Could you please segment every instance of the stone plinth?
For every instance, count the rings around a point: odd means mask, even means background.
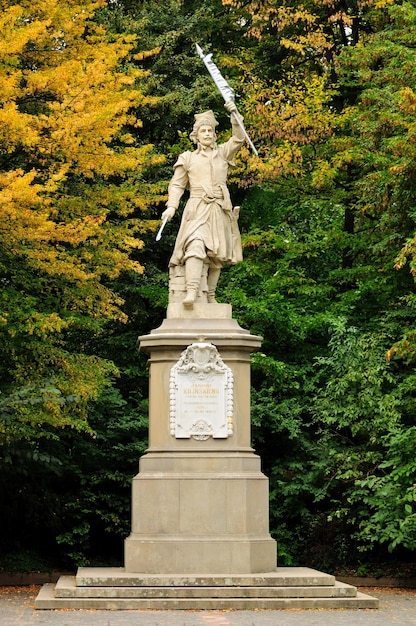
[[[36,609],[194,609],[377,608],[379,600],[358,592],[353,586],[335,581],[334,577],[308,568],[276,568],[276,545],[269,533],[268,479],[261,472],[259,458],[250,446],[250,353],[260,347],[262,339],[244,330],[231,317],[231,306],[196,302],[192,311],[185,310],[180,303],[171,302],[163,325],[139,339],[140,349],[148,352],[150,369],[149,448],[140,461],[139,472],[132,482],[132,530],[125,542],[125,568],[79,568],[76,577],[62,576],[56,585],[45,584],[35,602]],[[226,411],[215,428],[210,428],[209,420],[217,405],[219,414]],[[219,397],[203,406],[203,395],[198,385]],[[221,377],[206,383],[205,372],[216,367]],[[195,399],[176,403],[178,393],[193,395],[195,383]],[[176,376],[187,375],[188,366],[197,378],[182,381]],[[182,411],[187,413],[185,427],[181,429]],[[195,354],[195,362],[189,363],[188,352]],[[203,358],[207,353],[215,355],[207,361]],[[191,424],[194,409],[196,427]]]
[[[149,449],[140,461],[140,471],[133,481],[132,533],[125,543],[125,568],[127,572],[157,574],[245,574],[275,570],[276,565],[276,544],[269,534],[268,503],[268,480],[261,472],[259,458],[250,447],[250,353],[261,345],[261,339],[244,330],[231,318],[229,305],[197,304],[189,317],[182,306],[173,304],[168,311],[169,316],[184,312],[184,317],[168,317],[159,328],[139,339],[141,349],[149,353],[150,376]],[[170,400],[169,387],[171,372],[186,348],[197,341],[208,342],[216,347],[223,361],[233,374],[233,434],[222,438],[208,437],[203,440],[192,438],[183,439],[172,436],[170,429]]]
[[[260,471],[258,458],[244,454],[220,455],[214,452],[206,455],[196,454],[170,453],[166,456],[159,453],[149,453],[142,460],[139,473],[133,481],[132,533],[125,543],[125,567],[127,572],[202,574],[229,574],[259,572],[273,570],[276,565],[276,552],[275,543],[269,535],[268,512],[268,481]]]

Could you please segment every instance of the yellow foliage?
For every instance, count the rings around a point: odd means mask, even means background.
[[[113,364],[84,354],[89,350],[83,343],[94,339],[101,333],[107,320],[127,322],[122,300],[113,281],[125,272],[134,275],[132,281],[144,271],[137,257],[142,245],[143,222],[139,215],[158,200],[159,189],[146,183],[146,169],[163,160],[141,137],[140,108],[156,103],[156,98],[147,96],[144,87],[150,73],[140,66],[141,61],[158,50],[139,51],[135,35],[108,33],[103,25],[94,22],[94,10],[107,5],[107,0],[12,0],[0,1],[0,276],[0,325],[4,359],[0,366],[3,399],[7,396],[13,416],[10,424],[0,424],[0,440],[21,436],[38,436],[44,424],[82,428],[88,419],[88,402],[98,396],[115,372]],[[60,394],[74,398],[68,403],[60,402]],[[28,401],[21,401],[22,389]],[[43,384],[53,378],[53,385]]]
[[[47,0],[28,0],[6,9],[0,17],[0,26],[3,36],[0,46],[1,105],[0,110],[0,153],[11,155],[21,153],[23,167],[0,171],[0,243],[3,239],[14,253],[28,255],[30,263],[43,271],[84,281],[99,277],[101,271],[107,275],[116,275],[123,269],[142,272],[140,264],[129,261],[128,251],[141,245],[133,234],[126,237],[124,228],[114,228],[113,246],[123,251],[120,259],[112,249],[102,267],[95,258],[95,268],[89,266],[87,253],[84,259],[67,254],[68,246],[79,248],[85,245],[104,245],[106,211],[90,213],[86,205],[78,216],[65,215],[65,200],[59,199],[59,219],[56,223],[56,199],[69,176],[78,175],[92,179],[96,177],[125,176],[130,172],[142,170],[146,163],[152,163],[151,146],[137,146],[133,134],[125,131],[125,124],[141,127],[141,122],[132,115],[132,109],[155,101],[144,96],[137,84],[147,73],[130,63],[122,67],[119,63],[131,53],[134,37],[130,35],[108,38],[104,28],[89,21],[96,7],[105,5],[105,1],[90,2]],[[142,59],[153,51],[141,53]],[[145,204],[135,200],[136,207]],[[126,210],[122,205],[120,212],[126,214]]]
[[[318,189],[324,188],[330,184],[334,179],[336,175],[337,171],[328,161],[320,159],[319,158],[316,162],[314,171],[312,173],[312,186]]]
[[[103,27],[89,23],[88,35],[84,36],[85,26],[95,7],[106,3],[74,2],[61,3],[56,0],[38,0],[7,9],[0,19],[0,27],[4,36],[0,50],[0,75],[3,79],[0,90],[3,107],[0,113],[0,149],[8,154],[20,146],[31,147],[41,158],[43,166],[50,166],[49,174],[54,175],[53,168],[58,166],[61,173],[63,163],[69,164],[67,170],[92,177],[96,174],[109,175],[115,172],[125,172],[143,165],[143,153],[132,148],[128,154],[117,153],[109,144],[121,134],[120,140],[133,145],[134,137],[122,132],[131,108],[155,101],[146,97],[134,85],[147,73],[138,68],[120,69],[120,61],[130,53],[133,43],[133,36],[124,36],[115,41],[108,41]],[[20,106],[18,102],[31,103],[37,108],[35,115],[27,105]]]
[[[135,36],[108,34],[104,27],[92,21],[95,9],[106,4],[106,0],[22,0],[17,4],[3,3],[0,19],[0,170],[0,270],[4,278],[0,298],[2,340],[6,344],[11,363],[7,364],[10,389],[30,388],[42,404],[17,404],[14,408],[23,423],[65,425],[79,425],[86,417],[86,402],[98,395],[114,368],[97,359],[65,351],[65,336],[75,336],[79,330],[97,332],[108,319],[127,322],[122,300],[111,287],[111,282],[124,271],[140,275],[144,269],[131,253],[144,245],[139,236],[142,226],[136,210],[145,210],[158,194],[137,186],[147,167],[160,161],[162,157],[153,155],[153,146],[140,144],[141,121],[136,114],[140,107],[154,103],[156,99],[145,96],[142,87],[148,73],[139,67],[139,61],[155,51],[137,53]],[[54,376],[60,391],[78,397],[76,404],[66,414],[56,399],[56,390],[40,389],[42,377]]]
[[[20,168],[13,171],[0,172],[0,205],[3,214],[4,211],[11,211],[13,206],[32,206],[38,199],[38,195],[42,189],[42,185],[33,183],[36,176],[35,170],[26,173]]]
[[[245,109],[251,124],[249,132],[260,154],[260,159],[248,156],[248,165],[251,174],[244,180],[251,182],[265,180],[271,180],[275,177],[291,175],[297,176],[307,169],[304,159],[305,148],[327,141],[332,137],[334,125],[339,121],[329,105],[334,92],[328,86],[328,78],[324,75],[320,76],[314,75],[302,81],[294,75],[288,75],[285,80],[277,81],[273,84],[263,83],[262,79],[248,72],[244,79],[250,96],[245,100]]]
[[[295,29],[291,38],[280,36],[280,45],[303,55],[307,50],[323,51],[329,49],[332,45],[330,38],[325,32],[325,28],[317,13],[313,13],[304,5],[298,2],[294,7],[268,1],[251,0],[245,4],[245,8],[250,12],[252,19],[247,34],[260,40],[271,27],[282,33],[286,27],[300,24],[304,24],[304,35],[297,35]],[[222,0],[223,5],[235,6],[239,3],[235,0]],[[327,20],[330,21],[332,16],[330,13]]]
[[[70,325],[70,320],[63,320],[60,316],[55,313],[46,314],[42,314],[38,312],[34,312],[27,320],[27,331],[29,335],[36,334],[44,335],[53,332],[61,332],[62,330]]]

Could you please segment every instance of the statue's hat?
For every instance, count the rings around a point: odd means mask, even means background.
[[[215,118],[214,114],[212,110],[208,110],[202,113],[195,114],[195,118],[194,129],[198,128],[202,125],[209,125],[214,129],[218,125],[218,121]]]

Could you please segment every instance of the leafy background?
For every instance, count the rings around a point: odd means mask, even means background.
[[[252,356],[252,442],[270,479],[271,532],[278,542],[279,565],[309,565],[330,571],[352,568],[359,572],[409,571],[416,546],[415,299],[415,212],[416,10],[413,2],[329,0],[163,2],[30,0],[17,3],[1,2],[0,217],[0,520],[0,567],[20,570],[121,562],[123,540],[130,532],[130,483],[147,442],[147,379],[146,358],[136,350],[136,339],[162,323],[167,302],[167,265],[177,224],[169,225],[157,246],[154,239],[175,157],[190,146],[188,135],[195,111],[214,108],[226,138],[229,125],[222,103],[195,53],[195,42],[213,55],[232,86],[259,157],[243,149],[229,183],[235,204],[240,204],[244,262],[222,272],[218,299],[232,304],[234,317],[247,329],[264,337],[262,351]]]

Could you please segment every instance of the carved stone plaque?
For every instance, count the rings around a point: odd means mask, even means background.
[[[193,438],[197,440],[205,440],[210,437],[217,438],[226,438],[233,434],[233,376],[232,371],[222,360],[216,347],[209,343],[200,342],[191,344],[182,354],[179,360],[171,369],[170,382],[170,433],[177,438]]]

